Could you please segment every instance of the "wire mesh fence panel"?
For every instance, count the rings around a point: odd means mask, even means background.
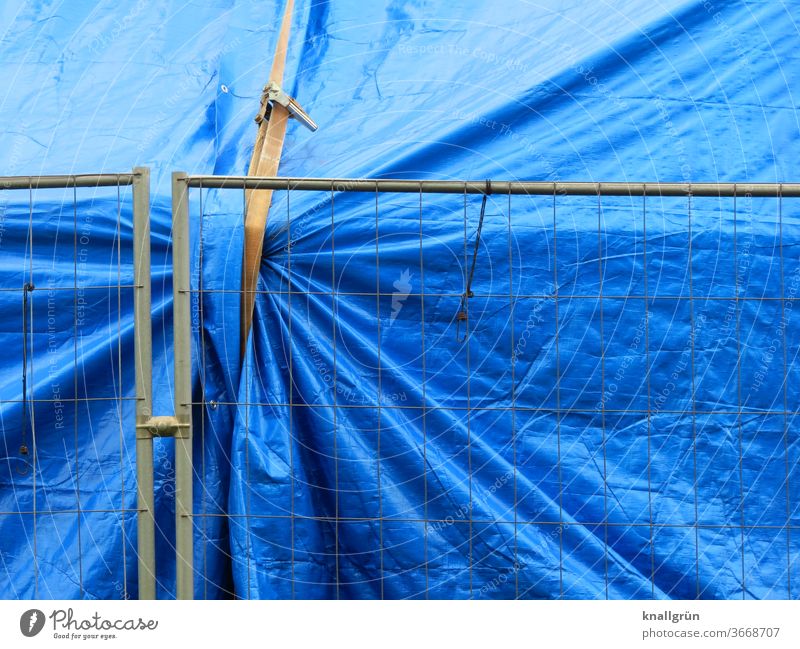
[[[800,281],[797,185],[702,185],[306,180],[191,177],[191,219],[199,225],[191,288],[199,386],[195,393],[195,589],[198,596],[260,598],[792,598],[798,597],[797,405],[797,304]],[[245,189],[274,189],[255,299],[253,326],[243,359],[238,358],[241,229],[246,209]],[[221,556],[233,567],[229,575],[211,557]]]
[[[127,174],[0,178],[0,320],[0,339],[7,369],[0,381],[0,428],[4,445],[0,482],[0,552],[3,574],[0,596],[10,598],[127,598],[135,593],[135,534],[136,486],[131,474],[130,422],[134,406],[132,352],[133,336],[126,316],[133,302],[132,188],[137,175]]]

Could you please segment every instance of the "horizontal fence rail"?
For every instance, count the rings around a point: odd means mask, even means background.
[[[120,174],[89,174],[67,175],[19,176],[0,176],[0,190],[60,188],[80,187],[84,188],[95,187],[108,187],[133,185],[138,175],[136,172]]]

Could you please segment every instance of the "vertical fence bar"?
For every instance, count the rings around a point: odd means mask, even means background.
[[[152,415],[152,346],[150,250],[150,172],[148,168],[138,167],[134,169],[133,189],[134,283],[134,328],[136,403],[137,526],[138,586],[140,599],[155,599],[155,533],[153,467],[153,441],[151,433],[143,426]]]
[[[175,415],[178,425],[178,431],[175,436],[175,481],[177,588],[177,599],[193,599],[193,509],[192,486],[193,477],[191,415],[191,314],[188,183],[185,172],[174,172],[172,176],[172,233],[174,316],[174,333]]]

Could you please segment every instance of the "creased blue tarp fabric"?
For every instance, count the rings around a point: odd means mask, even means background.
[[[800,315],[792,300],[800,289],[800,223],[796,200],[488,196],[466,324],[457,318],[477,230],[481,196],[314,193],[275,193],[266,234],[253,327],[241,372],[238,333],[242,238],[242,191],[192,190],[194,294],[195,402],[195,485],[197,597],[273,598],[796,598],[800,595],[797,402]],[[552,2],[297,2],[284,84],[320,125],[314,135],[292,122],[279,173],[286,176],[476,179],[788,182],[799,180],[797,2]],[[132,290],[73,290],[73,286],[132,284],[130,189],[119,196],[121,249],[116,249],[117,189],[0,192],[0,420],[3,442],[0,470],[0,597],[106,598],[137,597]],[[256,129],[252,121],[270,65],[284,4],[239,0],[43,1],[3,2],[0,11],[0,175],[122,171],[144,164],[152,169],[154,389],[157,415],[171,412],[170,172],[245,174]],[[174,595],[174,462],[169,441],[156,440],[158,596]],[[23,348],[27,354],[29,412],[23,415]],[[32,277],[28,323],[23,327],[23,284]],[[37,463],[19,452],[35,431]]]

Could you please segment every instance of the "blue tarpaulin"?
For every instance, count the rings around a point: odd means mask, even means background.
[[[793,307],[800,283],[800,213],[794,199],[488,196],[466,323],[458,318],[481,211],[481,196],[307,192],[275,193],[267,227],[253,325],[243,370],[239,363],[242,191],[206,190],[192,192],[194,316],[195,407],[195,584],[197,597],[306,598],[796,598],[800,591],[797,402],[800,315]],[[291,122],[280,168],[281,176],[680,182],[793,182],[800,178],[795,150],[800,134],[795,98],[800,90],[795,2],[489,2],[297,0],[284,85],[320,126],[314,134]],[[132,288],[132,256],[130,189],[0,191],[0,431],[0,597],[115,598],[137,595]],[[270,67],[284,4],[250,0],[26,1],[3,2],[0,12],[0,175],[124,172],[140,164],[152,168],[154,390],[157,414],[172,411],[171,329],[170,172],[245,174],[255,135],[253,117]],[[174,595],[174,461],[169,440],[155,440],[159,596]]]

